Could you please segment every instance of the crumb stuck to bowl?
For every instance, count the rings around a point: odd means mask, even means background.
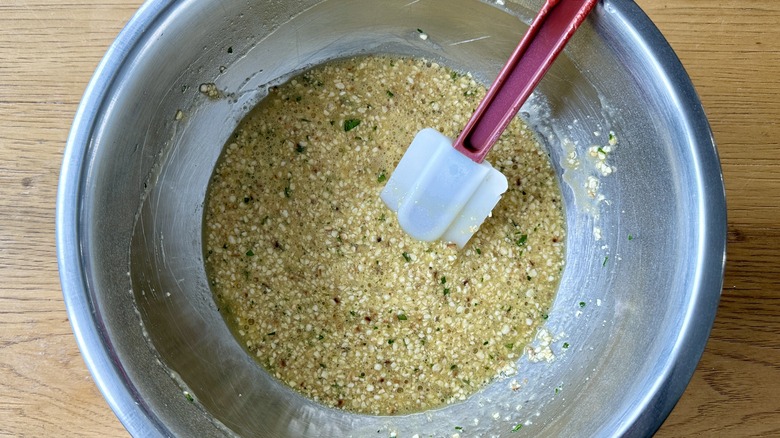
[[[513,365],[538,330],[551,304],[563,267],[565,230],[560,191],[547,155],[521,120],[515,119],[492,152],[491,161],[511,181],[508,192],[466,248],[460,251],[442,242],[417,242],[406,235],[377,195],[417,131],[430,126],[453,138],[460,131],[486,90],[469,76],[422,59],[371,57],[334,62],[307,72],[278,87],[243,121],[226,147],[211,182],[206,209],[206,261],[211,286],[218,303],[241,342],[272,375],[299,392],[326,405],[370,414],[393,414],[419,411],[467,398]]]

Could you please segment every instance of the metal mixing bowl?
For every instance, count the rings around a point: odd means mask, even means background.
[[[517,375],[497,382],[459,404],[408,416],[367,416],[323,407],[296,394],[266,374],[239,345],[218,313],[206,280],[202,251],[203,204],[209,178],[226,140],[247,111],[264,96],[268,87],[298,71],[334,58],[369,53],[389,53],[424,56],[467,71],[488,84],[519,39],[542,1],[484,3],[471,0],[328,0],[324,1],[168,0],[145,3],[115,42],[95,73],[77,113],[64,157],[57,203],[57,245],[64,296],[78,344],[98,386],[123,424],[133,435],[342,437],[347,436],[449,436],[463,429],[462,436],[638,436],[652,434],[668,415],[693,373],[712,325],[722,285],[726,230],[724,190],[715,146],[701,104],[682,66],[657,29],[632,1],[606,0],[598,5],[521,113],[536,130],[561,178],[568,230],[567,263],[557,298],[544,327],[557,338],[550,346],[558,358],[550,363],[519,359]],[[566,161],[573,150],[585,164],[588,146],[603,143],[610,129],[618,135],[619,147],[609,156],[617,171],[600,182],[605,201],[597,204],[582,194],[584,179],[596,173],[584,164],[575,170]],[[223,96],[211,100],[198,91],[203,83],[215,83]],[[508,389],[512,378],[521,388]],[[418,27],[430,37],[419,39]]]

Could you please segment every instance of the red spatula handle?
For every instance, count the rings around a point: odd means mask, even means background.
[[[510,58],[503,68],[473,115],[453,145],[459,151],[477,163],[481,163],[486,155],[544,75],[567,42],[595,5],[598,0],[547,0]]]

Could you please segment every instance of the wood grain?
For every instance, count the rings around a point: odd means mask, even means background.
[[[54,206],[60,162],[70,123],[86,84],[107,47],[140,4],[140,0],[88,0],[81,2],[58,0],[4,0],[0,7],[0,256],[0,436],[128,436],[95,387],[78,352],[64,308],[57,271],[54,240]],[[649,14],[670,42],[692,78],[709,117],[721,157],[728,202],[729,226],[729,253],[721,304],[706,351],[682,399],[659,431],[658,437],[703,436],[780,436],[780,220],[780,26],[780,3],[775,0],[638,0],[638,4]]]

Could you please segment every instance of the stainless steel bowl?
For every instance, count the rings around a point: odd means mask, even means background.
[[[520,390],[509,390],[507,380],[497,382],[464,402],[419,414],[387,417],[350,414],[311,403],[268,376],[238,345],[218,313],[205,277],[202,253],[203,202],[209,178],[226,138],[268,87],[305,68],[335,58],[375,52],[425,56],[468,71],[490,83],[542,1],[484,3],[470,0],[182,1],[167,0],[145,3],[111,47],[91,81],[77,114],[66,149],[57,202],[57,245],[64,296],[78,343],[97,384],[123,424],[133,435],[338,437],[345,436],[448,436],[463,428],[463,436],[641,436],[653,433],[672,409],[694,371],[712,325],[722,285],[726,229],[724,189],[717,154],[705,114],[686,73],[658,30],[631,0],[606,0],[598,5],[521,114],[536,128],[562,180],[568,230],[567,265],[546,329],[558,338],[551,347],[558,354],[555,362],[531,362],[526,355],[518,361]],[[600,181],[605,201],[597,204],[580,195],[582,179],[594,171],[586,166],[573,170],[565,162],[572,149],[583,158],[589,145],[602,141],[610,129],[617,133],[621,145],[610,157],[618,171]],[[203,83],[215,83],[223,97],[211,100],[198,91]],[[418,27],[431,37],[419,39]]]

